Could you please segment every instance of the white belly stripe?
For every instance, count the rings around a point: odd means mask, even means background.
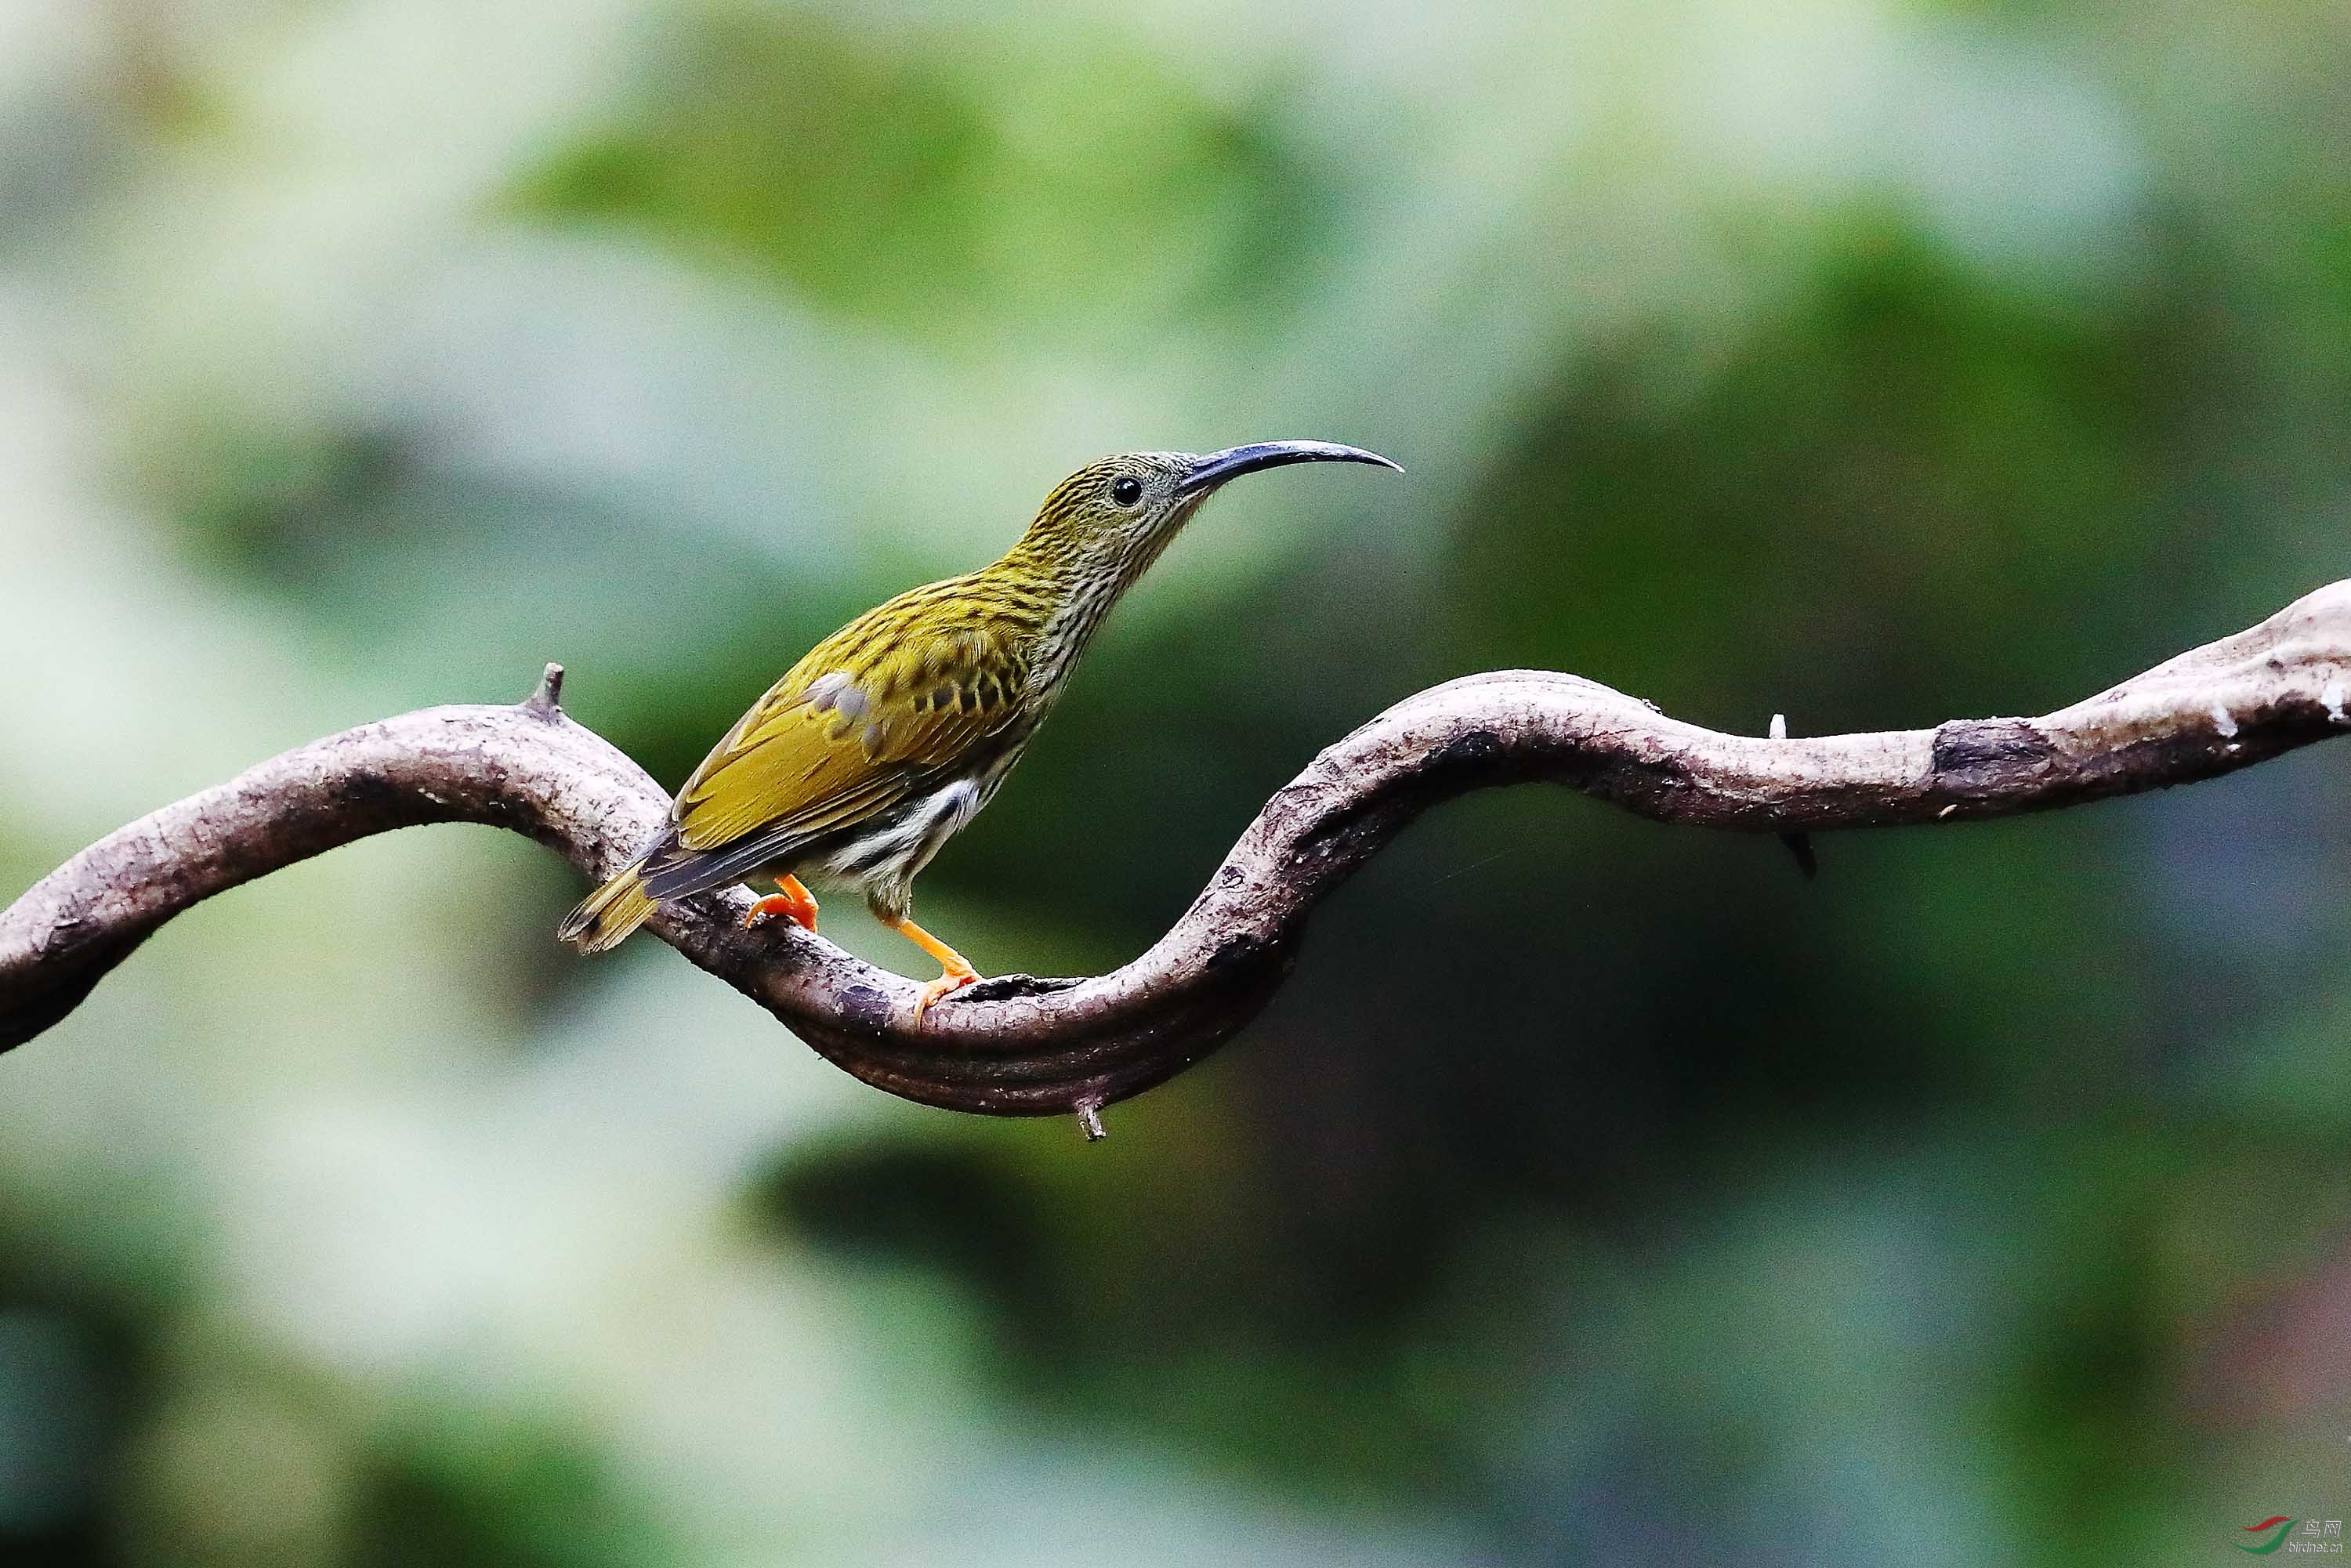
[[[961,779],[946,786],[924,800],[907,809],[884,830],[842,845],[826,859],[826,870],[833,875],[860,882],[908,881],[923,868],[949,837],[967,822],[981,802],[980,791],[971,780]]]

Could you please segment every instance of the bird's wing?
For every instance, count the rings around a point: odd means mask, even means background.
[[[673,807],[679,847],[693,852],[716,850],[755,835],[780,844],[812,838],[891,810],[978,742],[1013,722],[1029,673],[1032,628],[984,617],[937,628],[939,617],[901,599],[868,614],[813,650],[743,716],[682,788]]]

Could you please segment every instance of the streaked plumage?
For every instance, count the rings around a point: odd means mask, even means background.
[[[786,890],[754,914],[789,913],[813,929],[815,905],[793,877],[805,871],[859,888],[876,916],[939,957],[944,971],[921,1005],[977,977],[963,960],[909,920],[912,879],[997,790],[1057,697],[1100,620],[1217,486],[1239,474],[1300,461],[1347,461],[1395,465],[1371,453],[1319,443],[1285,441],[1208,455],[1136,453],[1090,465],[1055,488],[1023,538],[994,565],[907,591],[853,621],[804,655],[721,739],[676,795],[669,827],[636,862],[599,889],[566,919],[558,935],[589,953],[614,946],[664,903],[762,874],[779,879]]]

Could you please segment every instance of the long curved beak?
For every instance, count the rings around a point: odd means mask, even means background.
[[[1367,450],[1320,441],[1294,440],[1260,443],[1237,446],[1198,457],[1177,483],[1176,493],[1183,497],[1201,496],[1242,475],[1293,464],[1311,462],[1349,462],[1374,465],[1402,471],[1399,465]]]

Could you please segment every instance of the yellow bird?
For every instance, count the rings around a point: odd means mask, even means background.
[[[979,977],[968,961],[910,919],[912,880],[993,795],[1050,708],[1102,616],[1217,487],[1241,475],[1295,463],[1338,461],[1398,466],[1364,449],[1313,441],[1273,441],[1209,454],[1136,453],[1092,463],[1054,488],[1024,536],[1001,559],[979,570],[912,590],[863,614],[810,651],[726,733],[675,796],[668,826],[634,862],[598,889],[562,923],[558,935],[588,954],[615,946],[665,902],[764,874],[781,889],[752,907],[747,925],[780,913],[813,932],[819,906],[797,875],[802,870],[862,890],[876,919],[914,941],[943,967],[917,1001],[916,1019],[942,996]]]

